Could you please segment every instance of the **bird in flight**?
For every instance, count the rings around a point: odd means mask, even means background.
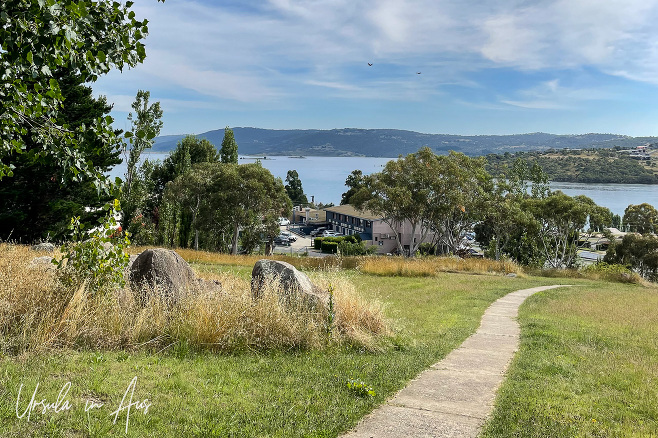
[[[369,67],[370,66],[374,65],[372,63],[368,63]]]
[[[422,73],[420,72],[415,73],[420,75]]]

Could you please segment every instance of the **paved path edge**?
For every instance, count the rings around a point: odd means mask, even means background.
[[[477,437],[493,410],[496,393],[519,346],[520,338],[520,327],[517,319],[519,306],[530,296],[538,292],[570,285],[552,285],[519,290],[510,293],[493,302],[484,312],[479,328],[458,347],[441,360],[420,374],[388,401],[361,419],[357,426],[341,437],[347,438],[453,437],[458,438]]]

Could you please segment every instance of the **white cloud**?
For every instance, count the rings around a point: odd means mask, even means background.
[[[470,73],[493,67],[503,67],[524,70],[542,70],[591,68],[634,80],[658,82],[658,48],[653,28],[658,16],[657,0],[538,0],[531,2],[520,0],[382,0],[374,2],[362,0],[270,0],[266,2],[179,1],[163,3],[141,2],[136,6],[138,17],[149,17],[151,34],[146,40],[148,57],[146,63],[129,77],[143,88],[155,83],[163,88],[192,90],[200,96],[243,103],[288,103],[291,98],[306,98],[311,85],[321,97],[332,91],[368,98],[414,100],[423,92],[428,96],[439,93],[446,84],[473,84]],[[547,106],[555,99],[535,98],[521,94],[503,99],[511,103],[537,102],[536,106]],[[435,77],[418,84],[414,77],[402,77],[408,71],[412,76],[417,70]],[[366,61],[375,63],[371,70],[361,71]],[[555,92],[576,92],[575,86],[570,91],[560,87]],[[117,81],[115,75],[104,82]]]

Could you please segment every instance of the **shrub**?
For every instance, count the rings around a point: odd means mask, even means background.
[[[351,242],[346,239],[338,244],[338,249],[342,256],[355,256],[375,254],[377,248],[376,246],[366,247],[363,242]]]
[[[629,267],[618,264],[611,264],[599,261],[596,263],[588,266],[582,269],[583,274],[588,278],[601,279],[614,282],[629,283],[640,283],[640,276],[636,273],[632,271]]]
[[[322,241],[321,248],[322,252],[334,254],[337,253],[338,247],[339,244],[336,242],[326,241],[326,239]]]
[[[63,284],[68,287],[79,287],[84,284],[87,291],[93,294],[103,291],[107,291],[125,286],[124,272],[128,264],[129,256],[124,250],[130,243],[127,233],[124,233],[114,217],[121,210],[119,201],[115,199],[113,203],[108,203],[102,208],[108,212],[96,228],[89,231],[85,230],[78,217],[72,218],[69,227],[72,233],[72,242],[67,243],[61,247],[62,259],[53,261],[58,267],[58,277]]]

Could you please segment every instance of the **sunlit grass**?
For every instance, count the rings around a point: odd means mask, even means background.
[[[497,261],[488,259],[448,257],[427,257],[412,259],[397,257],[382,257],[380,258],[366,258],[362,260],[359,266],[362,272],[376,275],[413,277],[424,276],[434,276],[442,272],[460,272],[476,274],[498,274],[502,275],[511,274],[521,274],[522,271],[519,266],[510,261]]]
[[[381,349],[393,333],[378,304],[363,300],[346,277],[336,272],[315,274],[316,282],[327,290],[331,287],[334,291],[333,299],[335,317],[329,324],[326,309],[312,311],[302,306],[283,304],[279,297],[280,293],[271,285],[259,300],[252,298],[250,280],[241,275],[206,272],[201,276],[220,280],[222,290],[194,291],[174,305],[168,305],[151,293],[154,298],[144,305],[135,299],[129,288],[91,296],[84,286],[70,288],[58,283],[53,267],[30,265],[35,254],[27,247],[2,244],[0,250],[0,352],[17,353],[62,348],[134,349],[145,346],[157,350],[167,348],[177,343],[184,343],[192,348],[222,351],[285,349],[322,349],[334,344],[347,344],[366,349]]]
[[[561,437],[654,436],[658,428],[658,331],[658,291],[654,288],[609,283],[604,285],[584,286],[546,291],[532,297],[521,307],[522,341],[521,348],[501,389],[494,415],[483,436],[500,437]]]

